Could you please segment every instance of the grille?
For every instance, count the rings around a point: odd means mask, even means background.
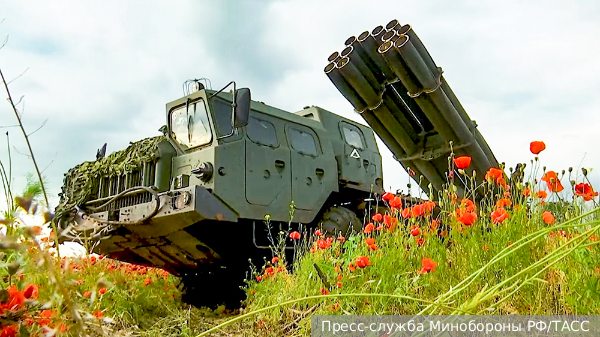
[[[138,186],[153,186],[155,181],[156,166],[156,162],[144,162],[141,168],[132,171],[126,174],[99,177],[97,181],[97,196],[96,200],[91,201],[90,204],[95,205],[99,205],[106,201],[111,197],[120,193],[130,188]],[[102,211],[109,210],[109,211],[152,201],[152,194],[146,191],[141,191],[128,194],[120,198],[114,202],[101,209]]]

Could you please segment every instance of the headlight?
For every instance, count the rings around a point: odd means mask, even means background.
[[[174,208],[177,209],[181,209],[183,208],[189,204],[191,200],[191,194],[188,192],[181,192],[176,198],[174,204]]]

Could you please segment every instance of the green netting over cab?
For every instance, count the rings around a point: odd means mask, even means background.
[[[114,152],[108,156],[94,161],[83,162],[69,170],[65,176],[59,203],[55,211],[57,222],[68,216],[74,206],[81,206],[97,197],[98,187],[100,177],[123,175],[137,170],[141,170],[144,162],[151,162],[159,158],[158,144],[167,139],[163,136],[155,136],[131,143],[126,149]]]

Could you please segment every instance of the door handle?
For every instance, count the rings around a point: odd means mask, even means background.
[[[285,166],[285,162],[281,160],[276,160],[275,162],[275,166],[279,168],[284,168]]]

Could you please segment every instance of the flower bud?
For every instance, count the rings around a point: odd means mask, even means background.
[[[583,168],[582,169],[581,168],[583,175],[587,177],[588,172],[587,169]]]
[[[13,261],[7,265],[7,269],[10,276],[13,276],[18,271],[20,267],[20,263],[17,261]]]

